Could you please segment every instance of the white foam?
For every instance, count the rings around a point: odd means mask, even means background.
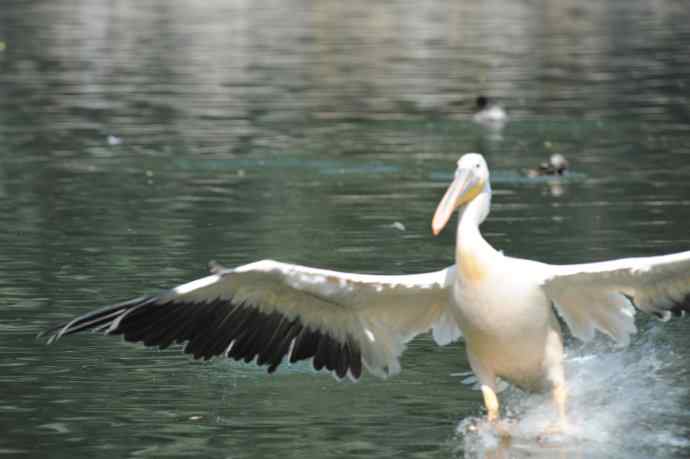
[[[592,344],[571,351],[565,364],[569,389],[569,416],[572,427],[557,441],[569,450],[578,451],[586,457],[624,457],[628,458],[667,457],[690,450],[688,417],[690,413],[687,402],[690,393],[687,383],[687,372],[681,358],[673,352],[672,346],[664,342],[662,334],[657,327],[637,336],[637,340],[627,349],[617,349],[607,344]],[[504,413],[514,421],[510,430],[519,440],[508,446],[487,438],[486,430],[480,434],[466,427],[478,420],[464,420],[457,427],[465,457],[482,457],[499,449],[508,448],[511,457],[523,457],[513,450],[522,448],[524,454],[526,444],[535,449],[545,448],[536,441],[557,418],[550,394],[527,394],[511,387],[502,397]]]

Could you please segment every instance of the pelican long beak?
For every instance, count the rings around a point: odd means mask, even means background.
[[[434,236],[438,235],[446,225],[455,210],[462,205],[472,200],[481,192],[483,185],[483,181],[475,173],[473,169],[457,169],[454,180],[449,187],[439,204],[432,219],[432,232]]]

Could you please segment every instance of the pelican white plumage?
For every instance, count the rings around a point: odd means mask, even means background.
[[[363,367],[382,377],[400,371],[399,358],[408,340],[430,329],[436,342],[442,346],[463,336],[470,364],[479,381],[490,421],[498,420],[499,406],[496,394],[497,376],[528,390],[552,390],[562,424],[566,422],[566,389],[563,368],[563,341],[556,310],[574,335],[583,340],[590,340],[598,330],[624,346],[635,331],[635,309],[651,313],[663,319],[690,311],[690,251],[671,255],[562,266],[509,257],[494,249],[482,236],[478,227],[489,214],[491,194],[488,166],[481,154],[467,153],[458,162],[455,178],[436,209],[431,230],[437,235],[459,208],[455,265],[435,272],[394,276],[351,274],[265,260],[230,269],[214,266],[211,275],[154,295],[143,297],[87,313],[48,331],[50,342],[85,329],[123,335],[126,340],[164,348],[173,343],[186,343],[184,350],[198,358],[223,356],[267,366],[270,373],[284,361],[312,360],[315,369],[328,369],[338,377],[360,378]]]

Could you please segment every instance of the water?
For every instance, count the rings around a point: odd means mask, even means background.
[[[225,361],[195,362],[175,350],[155,351],[88,334],[46,346],[34,337],[49,325],[98,306],[200,277],[211,258],[231,266],[266,257],[347,271],[406,273],[434,270],[452,263],[452,231],[431,238],[429,220],[461,152],[482,151],[493,169],[494,206],[483,231],[492,244],[512,255],[563,263],[672,252],[690,248],[686,222],[690,216],[690,57],[690,10],[678,1],[543,4],[538,2],[322,3],[182,2],[90,1],[3,2],[0,20],[0,271],[0,454],[12,457],[184,457],[303,457],[493,457],[497,456],[688,457],[688,320],[659,325],[642,319],[642,332],[626,351],[570,343],[568,370],[575,395],[573,409],[587,439],[574,450],[521,450],[519,445],[497,445],[457,432],[464,419],[481,416],[481,397],[454,374],[468,370],[462,342],[438,349],[427,335],[412,342],[402,360],[403,373],[385,382],[366,375],[358,384],[342,383],[297,364],[269,377],[254,366]],[[473,99],[482,92],[498,97],[510,110],[511,121],[501,132],[486,130],[470,122]],[[506,406],[529,428],[538,425],[549,405],[542,399],[508,389]],[[537,165],[555,151],[567,156],[574,173],[562,182],[525,179],[523,170]]]
[[[514,439],[507,443],[485,429],[478,432],[468,430],[469,426],[477,423],[476,418],[465,418],[458,426],[458,441],[469,457],[493,457],[500,452],[507,453],[512,457],[530,457],[536,455],[576,457],[673,457],[674,453],[684,453],[690,446],[687,423],[687,402],[689,393],[686,386],[678,385],[679,378],[687,377],[687,355],[682,355],[670,345],[659,327],[647,328],[632,346],[622,351],[597,343],[570,350],[566,361],[569,389],[569,415],[572,423],[566,436],[542,437],[552,424],[556,414],[549,397],[541,394],[526,394],[510,387],[503,396],[509,408],[507,413]]]

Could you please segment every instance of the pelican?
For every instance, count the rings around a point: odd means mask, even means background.
[[[505,110],[491,99],[483,95],[481,95],[476,98],[475,105],[475,112],[473,116],[474,121],[479,124],[486,127],[498,129],[502,128],[508,120],[508,116]]]
[[[575,337],[588,341],[599,331],[624,346],[636,330],[634,321],[636,309],[664,319],[690,311],[690,252],[660,256],[571,265],[553,265],[508,256],[490,246],[478,228],[490,213],[491,190],[488,166],[481,154],[469,153],[459,158],[455,177],[437,207],[431,223],[433,235],[439,234],[457,210],[458,218],[455,264],[435,272],[406,275],[378,275],[354,274],[264,260],[229,269],[213,264],[210,275],[150,296],[144,296],[87,313],[45,332],[50,342],[87,329],[123,336],[125,340],[165,348],[174,343],[186,343],[183,351],[203,360],[217,355],[267,366],[270,374],[284,361],[292,363],[310,358],[316,370],[326,369],[339,378],[359,379],[365,368],[374,375],[387,376],[400,371],[399,359],[407,343],[418,334],[431,331],[434,340],[441,346],[463,337],[471,368],[479,381],[489,422],[499,422],[498,377],[531,391],[551,390],[560,425],[566,426],[567,390],[563,367],[563,340],[558,313]]]

